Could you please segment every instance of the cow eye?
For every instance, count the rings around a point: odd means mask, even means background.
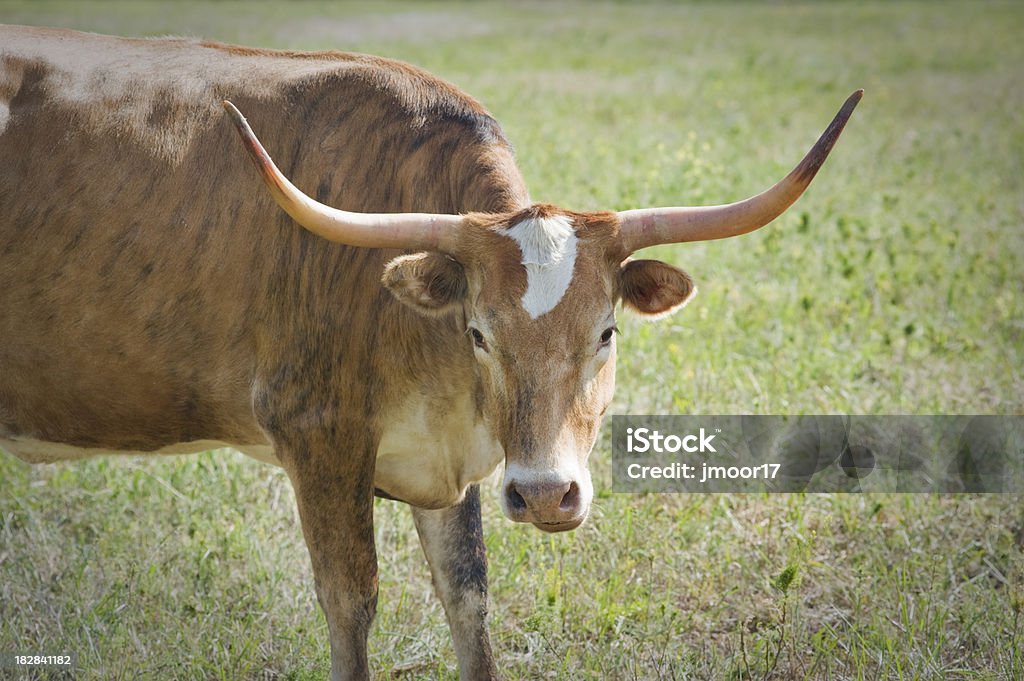
[[[616,332],[617,328],[613,326],[606,329],[602,334],[600,338],[600,345],[604,347],[609,345],[615,332]]]
[[[473,339],[475,346],[487,352],[487,346],[483,334],[477,329],[473,327],[469,327],[469,332]]]

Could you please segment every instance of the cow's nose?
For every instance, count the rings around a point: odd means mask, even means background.
[[[506,507],[512,520],[523,522],[530,522],[540,529],[553,532],[573,529],[579,525],[585,517],[579,485],[574,481],[536,481],[526,482],[513,480],[508,482],[505,488]]]

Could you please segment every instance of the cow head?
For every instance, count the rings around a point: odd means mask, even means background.
[[[696,290],[688,274],[659,261],[629,259],[635,251],[657,244],[725,238],[749,232],[771,222],[799,197],[823,163],[863,92],[852,94],[820,139],[796,168],[772,188],[747,200],[722,206],[642,209],[619,212],[576,213],[545,205],[535,205],[515,213],[495,215],[358,214],[327,207],[302,194],[279,172],[236,108],[225,103],[267,185],[282,208],[306,228],[329,239],[355,246],[419,250],[392,260],[385,269],[382,283],[402,302],[425,315],[459,314],[465,323],[465,346],[474,356],[484,414],[507,457],[501,500],[507,517],[550,531],[574,529],[588,516],[593,489],[586,463],[614,389],[616,312],[617,303],[649,318],[669,314],[686,304]]]
[[[575,528],[586,518],[593,491],[586,463],[613,392],[615,371],[616,302],[620,301],[648,316],[667,313],[683,305],[694,291],[689,277],[681,271],[656,261],[628,261],[618,241],[619,221],[615,213],[570,213],[551,206],[536,205],[511,215],[470,216],[457,255],[428,252],[398,257],[386,266],[383,281],[399,300],[426,315],[457,314],[465,321],[465,346],[473,351],[485,414],[507,457],[501,499],[506,513],[512,520],[532,522],[541,529],[553,531]]]

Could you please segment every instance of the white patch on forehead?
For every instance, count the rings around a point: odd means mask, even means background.
[[[576,256],[577,240],[569,217],[559,215],[545,218],[528,218],[505,230],[504,234],[516,241],[522,254],[522,262],[527,272],[527,290],[522,299],[522,305],[533,320],[552,310],[561,300],[568,288],[572,278]]]

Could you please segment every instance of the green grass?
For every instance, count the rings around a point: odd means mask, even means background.
[[[616,413],[1024,413],[1024,171],[1024,6],[1013,3],[703,3],[688,5],[234,3],[0,2],[0,22],[61,25],[132,35],[189,34],[261,46],[365,51],[405,59],[447,78],[482,100],[506,127],[535,199],[581,209],[724,202],[760,191],[799,159],[850,91],[863,86],[868,92],[834,153],[806,197],[772,227],[736,240],[655,248],[648,253],[687,268],[701,288],[697,299],[675,318],[648,325],[622,314]],[[898,495],[612,495],[607,435],[591,456],[597,491],[592,519],[574,533],[550,537],[502,518],[493,481],[484,484],[485,528],[491,568],[492,632],[500,667],[508,679],[1016,679],[1024,676],[1024,508],[1019,497]],[[210,453],[174,459],[109,459],[33,468],[0,454],[0,651],[75,651],[82,678],[313,679],[328,670],[327,639],[288,482],[281,472],[233,453]],[[406,509],[381,501],[375,518],[382,573],[379,614],[369,645],[378,678],[456,679],[449,637]]]

